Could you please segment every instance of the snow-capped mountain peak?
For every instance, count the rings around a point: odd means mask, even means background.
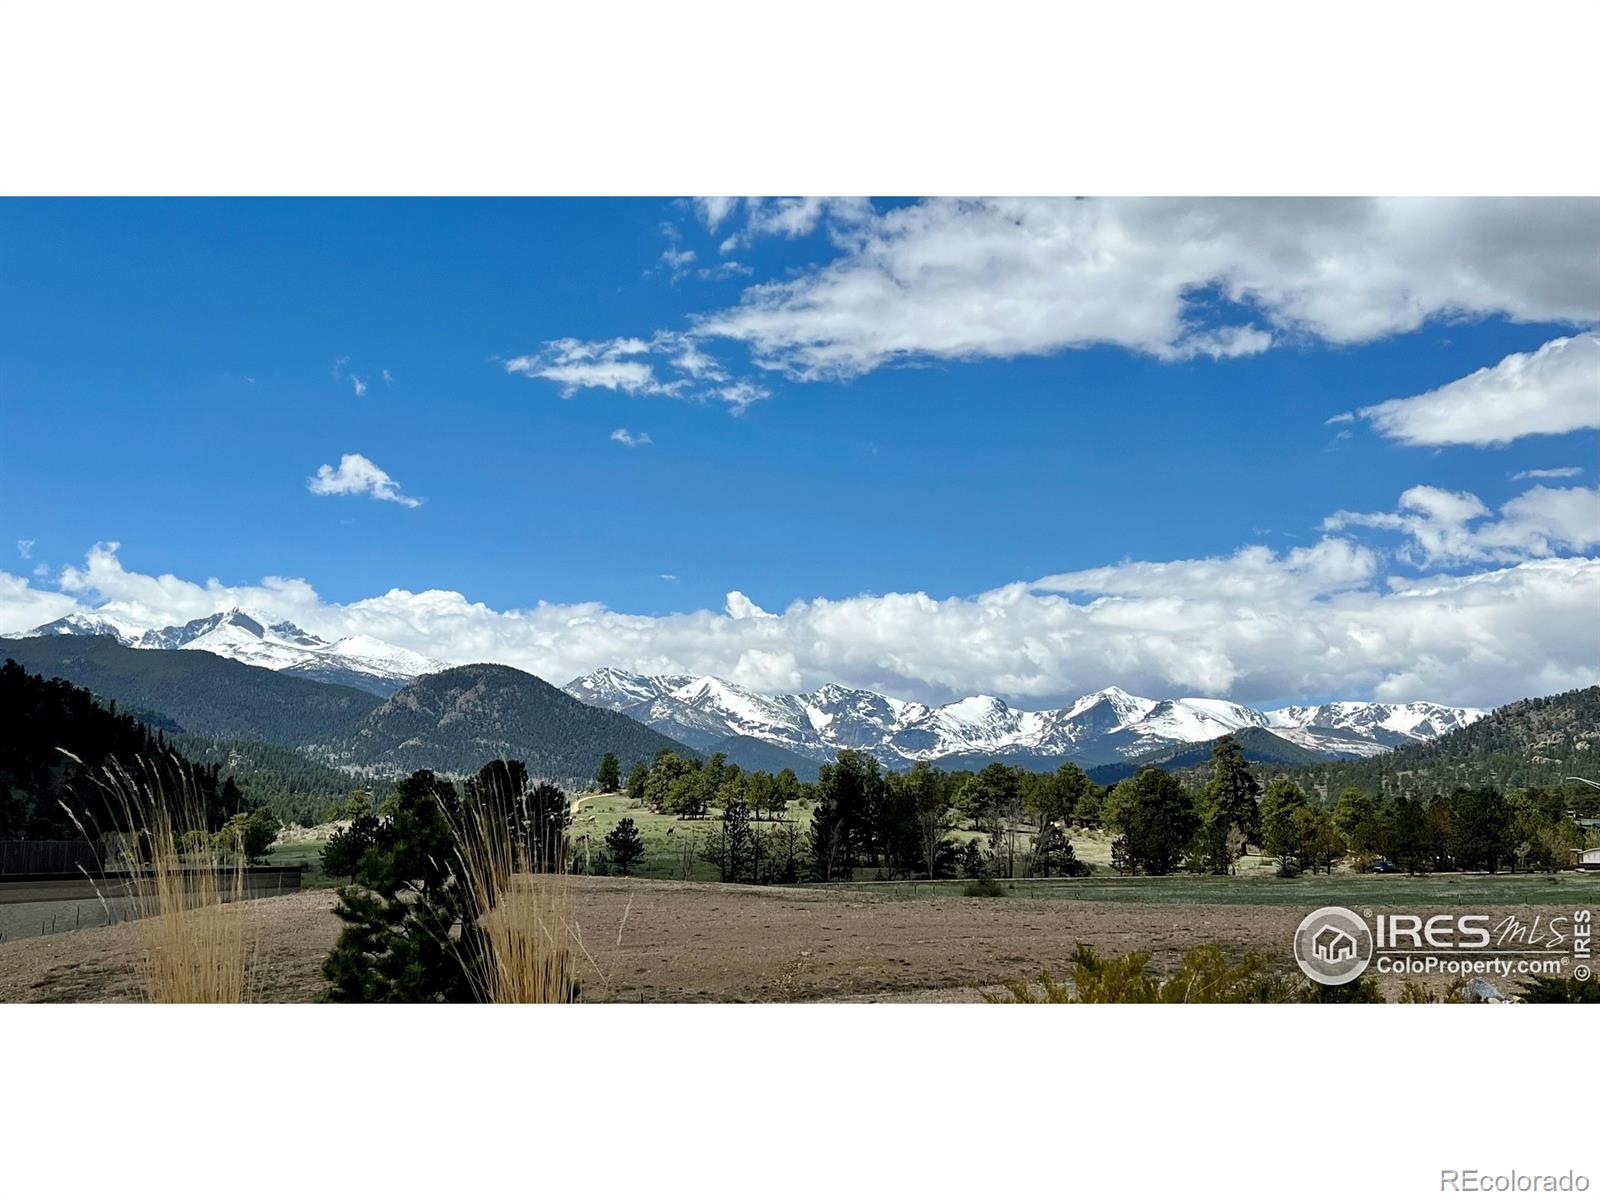
[[[38,626],[25,632],[9,635],[18,638],[53,636],[108,636],[127,646],[140,632],[137,628],[97,614],[71,613],[58,619]]]
[[[330,642],[286,620],[275,620],[235,608],[175,625],[143,629],[95,613],[74,613],[16,636],[109,636],[132,649],[205,651],[255,666],[358,687],[386,697],[415,677],[443,669],[445,664],[370,636],[358,635]]]
[[[1285,729],[1328,730],[1376,741],[1387,746],[1400,745],[1410,741],[1429,740],[1479,719],[1487,710],[1471,708],[1456,708],[1428,702],[1394,703],[1352,701],[1335,701],[1313,706],[1291,706],[1265,712],[1270,728],[1281,734]]]
[[[645,676],[605,667],[566,685],[567,692],[588,703],[623,712],[704,751],[734,737],[756,738],[820,762],[842,749],[868,750],[890,766],[902,766],[919,758],[1005,756],[1020,759],[1069,759],[1084,764],[1123,761],[1153,750],[1212,739],[1246,728],[1261,728],[1307,749],[1334,757],[1376,754],[1401,743],[1430,739],[1477,718],[1482,712],[1432,704],[1390,705],[1354,702],[1262,712],[1234,702],[1201,697],[1154,700],[1109,686],[1057,709],[1023,710],[994,695],[975,695],[932,707],[830,682],[806,694],[768,696],[712,676]]]

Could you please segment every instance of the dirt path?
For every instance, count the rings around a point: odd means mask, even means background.
[[[979,1000],[979,991],[1047,970],[1060,976],[1076,943],[1087,942],[1105,955],[1147,950],[1159,966],[1170,966],[1190,945],[1217,941],[1232,955],[1247,949],[1272,951],[1283,961],[1302,908],[1253,905],[1191,905],[942,898],[894,901],[863,894],[605,878],[574,879],[574,916],[592,962],[581,963],[586,998],[617,1001]],[[0,1001],[137,1000],[135,924],[0,944]],[[331,892],[317,891],[257,901],[247,905],[258,938],[258,995],[266,1001],[310,1001],[321,992],[320,963],[339,932]]]

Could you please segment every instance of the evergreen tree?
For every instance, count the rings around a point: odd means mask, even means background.
[[[1382,850],[1385,856],[1412,875],[1430,869],[1433,863],[1431,833],[1424,808],[1418,800],[1409,796],[1402,796],[1390,804],[1385,824],[1387,837]]]
[[[1206,790],[1206,797],[1217,819],[1227,822],[1246,841],[1259,840],[1261,816],[1257,801],[1262,789],[1250,769],[1246,757],[1235,738],[1229,735],[1219,739],[1212,750],[1212,779]]]
[[[346,878],[353,883],[358,869],[367,852],[377,846],[381,823],[379,817],[370,812],[352,819],[349,824],[335,832],[324,845],[321,855],[322,868],[329,876]]]
[[[784,767],[775,778],[773,792],[769,800],[769,812],[775,817],[779,817],[799,801],[801,793],[801,784],[792,768]]]
[[[1335,827],[1342,836],[1350,850],[1358,854],[1377,853],[1383,840],[1381,807],[1371,795],[1359,788],[1349,787],[1343,790],[1335,803],[1332,818]]]
[[[1303,791],[1290,779],[1281,777],[1273,780],[1267,789],[1261,807],[1262,840],[1264,848],[1279,860],[1279,873],[1288,874],[1299,869],[1307,830],[1305,817],[1308,801]]]
[[[620,764],[614,752],[606,751],[595,774],[595,784],[600,792],[609,794],[617,792],[621,786]]]
[[[857,855],[875,856],[881,852],[878,823],[885,787],[879,763],[870,755],[860,751],[844,750],[838,752],[835,763],[825,763],[820,767],[817,788],[819,807],[827,806],[837,827],[830,842],[830,850],[835,869],[853,866]]]
[[[605,845],[612,865],[624,876],[631,875],[633,866],[643,859],[645,852],[645,844],[641,834],[632,818],[624,817],[605,837]]]
[[[1127,862],[1132,870],[1142,869],[1153,875],[1167,875],[1180,861],[1199,829],[1200,819],[1193,799],[1176,779],[1154,766],[1145,766],[1134,776],[1119,783],[1108,799],[1108,822],[1121,832]]]
[[[1490,787],[1457,788],[1446,801],[1451,815],[1449,854],[1459,870],[1485,870],[1493,874],[1515,854],[1515,812],[1499,790]]]
[[[812,814],[810,838],[811,870],[814,878],[823,882],[831,882],[848,863],[844,850],[844,827],[837,808],[832,798],[820,798]]]
[[[1089,874],[1090,868],[1078,859],[1071,841],[1061,826],[1056,823],[1046,823],[1035,838],[1032,858],[1031,873],[1047,877],[1054,875],[1073,877]]]
[[[630,770],[626,784],[626,794],[631,799],[644,799],[646,786],[649,777],[650,769],[647,764],[638,761]]]
[[[452,783],[420,770],[399,785],[389,815],[383,818],[373,846],[359,859],[355,884],[339,889],[335,912],[345,926],[323,966],[331,1000],[354,1002],[462,1001],[473,997],[467,965],[469,951],[451,937],[455,926],[469,927],[473,916],[467,896],[454,872],[455,844],[451,823],[459,801]]]

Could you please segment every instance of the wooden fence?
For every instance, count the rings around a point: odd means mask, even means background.
[[[0,877],[19,874],[38,874],[80,872],[98,873],[102,865],[101,849],[97,843],[80,840],[0,840]]]

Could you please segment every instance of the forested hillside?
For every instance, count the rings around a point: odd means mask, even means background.
[[[171,735],[168,742],[192,761],[215,765],[222,780],[233,779],[251,808],[266,807],[282,821],[308,825],[317,824],[330,805],[345,798],[356,787],[374,788],[376,782],[370,778],[358,781],[349,774],[312,760],[297,750],[248,739],[220,738],[196,734]]]
[[[225,784],[214,769],[194,763],[169,743],[164,732],[152,730],[128,714],[100,704],[90,692],[59,679],[46,680],[8,659],[0,668],[0,838],[80,838],[73,816],[92,833],[121,825],[121,805],[96,782],[106,765],[113,762],[133,776],[171,788],[184,781],[215,824],[243,804],[237,790]]]
[[[258,740],[288,747],[325,739],[353,725],[383,701],[367,691],[293,677],[194,650],[129,649],[106,637],[40,637],[24,639],[0,639],[0,658],[11,658],[38,675],[67,679],[100,697],[166,717],[171,727],[186,732]]]
[[[533,675],[503,665],[472,665],[425,676],[402,689],[347,732],[307,747],[309,752],[334,764],[395,777],[422,768],[450,774],[468,774],[497,758],[524,761],[533,777],[579,784],[590,781],[604,753],[613,752],[623,764],[650,760],[659,749],[689,752],[683,745],[621,714],[588,706]]]
[[[1335,796],[1353,786],[1373,794],[1429,796],[1459,787],[1492,786],[1504,791],[1519,787],[1558,785],[1572,775],[1600,781],[1600,686],[1596,686],[1547,697],[1517,701],[1464,728],[1449,733],[1432,742],[1404,747],[1374,758],[1295,769],[1288,773]]]

